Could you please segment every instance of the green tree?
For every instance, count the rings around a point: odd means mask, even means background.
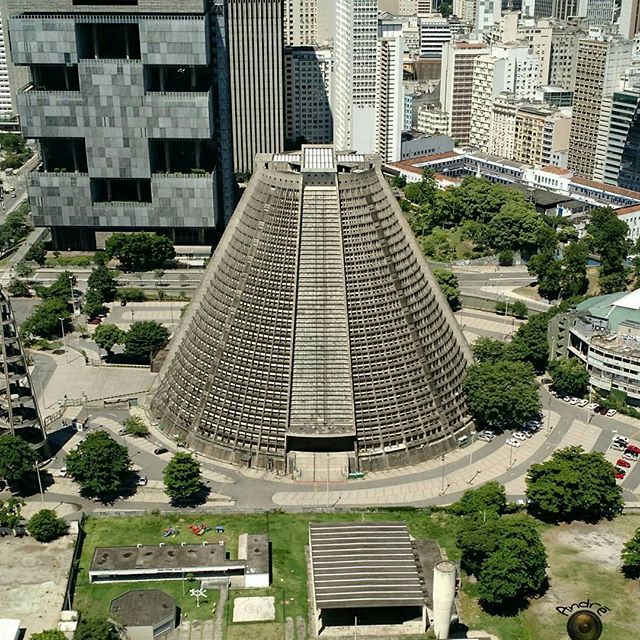
[[[8,287],[8,290],[11,296],[16,297],[31,297],[31,292],[28,286],[24,281],[16,279],[12,279]]]
[[[391,180],[390,182],[391,186],[397,188],[402,189],[406,186],[407,182],[403,174],[398,176],[394,176]]]
[[[509,250],[517,250],[529,255],[542,246],[555,243],[549,241],[550,229],[531,204],[521,201],[511,200],[503,205],[498,213],[493,216],[489,224],[489,233],[492,240],[492,245],[496,251]]]
[[[455,249],[450,240],[450,232],[437,228],[430,233],[420,238],[420,244],[425,255],[439,261],[446,262],[455,259]]]
[[[128,302],[142,302],[147,299],[144,290],[139,288],[135,288],[118,288],[116,294],[117,298],[123,301]]]
[[[412,182],[405,185],[404,190],[404,195],[406,199],[414,203],[418,203],[421,197],[421,193],[420,184],[416,182]]]
[[[156,321],[136,321],[131,326],[125,337],[125,350],[127,355],[136,360],[142,362],[150,362],[152,355],[165,346],[168,342],[170,334],[168,329]]]
[[[511,360],[528,363],[532,365],[535,371],[544,372],[548,362],[549,348],[547,340],[547,332],[549,317],[546,313],[534,315],[530,317],[527,322],[521,325],[506,348],[506,357]]]
[[[624,546],[621,554],[622,570],[625,576],[625,577],[635,579],[640,578],[640,528],[638,528],[633,536]]]
[[[496,550],[491,554],[483,564],[478,579],[478,595],[483,606],[492,610],[507,610],[518,607],[530,597],[535,595],[542,590],[546,582],[547,555],[543,544],[535,528],[531,524],[530,529],[531,536],[527,539],[513,535],[503,535]]]
[[[130,416],[123,422],[123,426],[125,430],[126,434],[131,435],[138,437],[144,437],[149,435],[149,430],[147,426],[140,416]]]
[[[71,300],[74,286],[77,284],[77,278],[70,271],[65,271],[59,275],[51,286],[47,287],[37,287],[37,292],[40,297],[47,300],[52,299],[59,299],[66,302]]]
[[[553,381],[553,388],[560,394],[564,396],[573,396],[580,397],[584,395],[587,389],[589,381],[589,374],[584,364],[579,360],[575,358],[570,358],[562,357],[550,362],[548,369]]]
[[[110,259],[108,255],[105,251],[97,251],[93,257],[93,261],[95,265],[102,266],[106,266]]]
[[[37,336],[49,340],[62,337],[62,328],[60,318],[63,322],[65,332],[69,332],[73,330],[70,320],[70,315],[69,306],[66,301],[59,298],[44,299],[45,300],[35,308],[31,315],[26,318],[21,327],[23,335],[28,336]]]
[[[530,274],[536,276],[538,284],[538,291],[540,296],[548,300],[555,300],[559,299],[562,289],[562,273],[561,262],[555,258],[555,250],[545,249],[532,256],[527,265]]]
[[[117,258],[125,269],[131,271],[144,271],[164,267],[166,263],[175,257],[175,251],[171,241],[168,237],[145,232],[123,233],[118,232],[111,235],[105,244],[105,251],[110,258]]]
[[[596,522],[604,517],[610,519],[620,513],[623,507],[622,488],[616,484],[614,466],[599,452],[585,453],[581,446],[572,446],[554,451],[550,460],[542,463],[534,464],[529,468],[526,480],[527,487],[526,493],[530,503],[528,508],[531,513],[544,520],[552,522],[582,520],[588,522]]]
[[[67,639],[63,632],[58,630],[46,630],[35,634],[31,634],[30,640],[67,640]]]
[[[46,259],[46,254],[47,252],[43,241],[37,241],[30,247],[25,256],[26,260],[34,261],[40,265],[40,266],[44,266]]]
[[[68,528],[67,523],[62,519],[58,517],[54,510],[47,509],[42,509],[32,516],[28,523],[27,528],[30,534],[36,541],[46,543],[53,541],[66,533]]]
[[[506,203],[513,200],[524,202],[524,197],[519,191],[499,185],[495,185],[485,178],[478,178],[474,176],[467,176],[457,188],[448,190],[451,201],[451,210],[457,212],[454,222],[458,223],[464,220],[471,220],[487,224],[493,216],[497,214]]]
[[[528,315],[528,309],[525,303],[519,300],[517,300],[512,304],[511,309],[511,314],[517,318],[526,318]]]
[[[588,248],[585,241],[575,241],[566,246],[561,263],[561,295],[563,299],[584,295],[588,289],[589,283],[587,275]]]
[[[97,431],[87,435],[85,440],[69,452],[66,458],[67,473],[80,485],[83,493],[89,496],[97,496],[101,498],[116,493],[129,474],[131,467],[131,462],[126,447],[118,443],[104,431]]]
[[[21,438],[10,434],[0,435],[0,479],[4,480],[9,487],[13,490],[20,488],[27,478],[28,474],[33,471],[36,461],[36,457],[32,448]]]
[[[112,350],[115,345],[123,342],[126,334],[117,326],[113,324],[102,324],[97,326],[93,336],[94,342],[101,348],[107,351],[108,355],[112,355]]]
[[[105,311],[104,300],[100,292],[96,289],[89,289],[84,299],[83,312],[86,315],[90,318],[94,318],[96,317]]]
[[[201,471],[199,462],[195,460],[191,454],[180,452],[175,454],[169,463],[165,468],[163,473],[165,488],[165,492],[171,499],[173,503],[180,503],[192,501],[202,489]]]
[[[21,508],[26,505],[25,501],[19,498],[11,497],[6,502],[0,501],[0,526],[13,529],[22,521]]]
[[[513,250],[509,249],[504,249],[498,252],[498,262],[499,266],[512,266],[514,261],[514,254]]]
[[[33,266],[24,262],[20,262],[15,268],[15,272],[18,277],[24,278],[28,278],[34,274],[35,270]]]
[[[74,640],[121,640],[121,636],[120,632],[114,623],[105,618],[86,618],[82,617],[73,636]]]
[[[483,518],[486,518],[486,512],[490,511],[496,514],[501,515],[505,512],[507,503],[504,486],[495,481],[490,481],[475,489],[470,489],[464,492],[463,496],[449,507],[449,511],[457,515],[466,516],[477,516],[481,514]]]
[[[444,1],[440,3],[439,7],[439,11],[441,15],[445,18],[447,18],[451,15],[453,10],[451,2]]]
[[[20,208],[6,215],[4,223],[0,225],[0,250],[5,251],[11,248],[28,235],[32,228],[26,215],[25,211]]]
[[[501,360],[496,362],[484,362],[470,366],[464,385],[468,408],[477,425],[482,427],[491,425],[501,427],[520,425],[534,418],[540,411],[540,402],[533,370],[529,364]]]
[[[472,348],[476,361],[480,363],[487,362],[494,363],[504,358],[506,343],[500,340],[487,337],[481,335],[474,343]]]
[[[104,266],[96,266],[93,270],[88,279],[88,288],[91,290],[96,290],[100,295],[103,302],[112,302],[115,298],[117,282],[111,270]]]
[[[501,315],[505,315],[506,313],[506,302],[503,300],[497,300],[495,304],[495,310],[496,314]]]
[[[460,290],[458,278],[452,271],[444,269],[435,269],[433,272],[435,278],[443,294],[452,310],[456,310],[460,308]]]
[[[587,242],[590,249],[600,255],[601,261],[601,266],[599,270],[600,293],[610,293],[626,289],[628,272],[624,265],[631,247],[631,243],[628,239],[628,225],[622,220],[609,208],[594,209],[590,214],[590,221],[587,227]]]

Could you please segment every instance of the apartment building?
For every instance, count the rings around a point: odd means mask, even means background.
[[[401,35],[393,37],[382,37],[377,40],[377,55],[376,112],[375,149],[383,162],[391,162],[399,160],[401,156],[402,133],[405,119],[404,104],[403,71],[403,60],[404,42]]]
[[[586,31],[580,26],[561,24],[554,24],[552,30],[550,63],[548,84],[572,91],[575,89],[575,80],[576,60],[579,41],[587,37]]]
[[[568,168],[581,177],[592,178],[594,174],[598,131],[603,100],[619,88],[623,73],[630,66],[633,42],[620,38],[602,38],[598,39],[580,39],[576,59],[576,75],[572,122],[569,145]]]
[[[284,0],[283,14],[284,28],[284,47],[314,46],[318,43],[318,31],[317,27],[318,11],[317,0]]]
[[[445,130],[459,145],[468,143],[471,124],[471,110],[474,62],[479,56],[488,54],[490,50],[488,46],[481,43],[463,42],[452,42],[444,44],[440,81],[440,94],[442,106],[442,110],[446,115],[448,126]]]

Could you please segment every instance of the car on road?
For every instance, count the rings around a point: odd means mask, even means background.
[[[164,447],[159,447],[153,450],[155,455],[160,455],[168,452],[168,449]]]
[[[513,447],[517,448],[521,446],[521,442],[515,438],[511,437],[506,440],[506,444],[512,447]]]
[[[67,470],[66,466],[64,466],[58,470],[58,476],[61,477],[67,477]]]
[[[524,441],[528,438],[527,437],[525,433],[521,431],[517,431],[519,432],[515,432],[512,434],[513,438],[516,438],[517,440]]]
[[[617,413],[618,412],[614,409],[610,409],[606,412],[606,416],[611,417],[615,416]]]
[[[146,486],[148,482],[148,478],[144,476],[142,476],[138,478],[137,483],[138,486]]]
[[[584,399],[581,399],[577,404],[577,406],[582,407],[580,408],[585,407],[588,405],[588,400]]]
[[[621,458],[616,461],[616,466],[624,468],[630,468],[631,466],[631,464],[627,461]]]

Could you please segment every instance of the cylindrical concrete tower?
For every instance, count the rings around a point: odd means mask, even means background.
[[[457,569],[456,565],[450,561],[441,561],[434,566],[433,594],[433,625],[436,639],[441,640],[448,638],[451,618],[451,613],[455,596]]]

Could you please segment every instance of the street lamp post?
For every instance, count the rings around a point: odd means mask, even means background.
[[[45,502],[43,489],[41,479],[38,463],[36,460],[35,465],[40,494],[41,496],[42,507],[44,508],[45,506]]]
[[[514,448],[510,446],[510,459],[508,469],[512,469],[510,468],[512,467],[514,462],[513,457],[513,450]]]
[[[65,360],[66,364],[69,364],[68,353],[68,345],[65,345],[65,335],[64,324],[64,320],[63,318],[59,318],[61,325],[63,346],[65,347],[64,352],[65,350]]]
[[[76,307],[75,300],[74,285],[73,280],[74,276],[70,274],[68,277],[69,278],[71,295],[71,299],[72,309],[75,316],[76,314]]]
[[[445,454],[442,454],[441,458],[442,464],[441,486],[441,492],[443,495],[445,488],[444,486],[445,482]]]

